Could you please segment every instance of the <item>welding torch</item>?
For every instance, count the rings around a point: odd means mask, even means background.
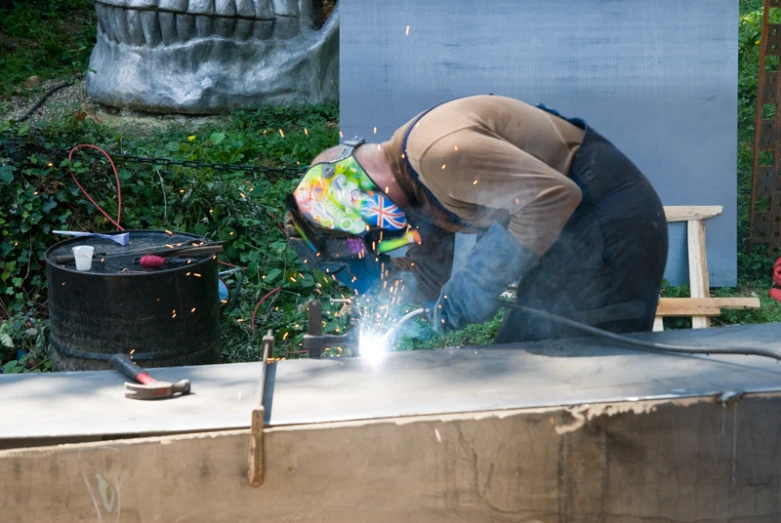
[[[322,357],[323,350],[328,347],[348,347],[355,356],[360,356],[360,334],[359,321],[356,314],[352,314],[350,331],[346,334],[342,335],[322,334],[322,303],[318,300],[313,300],[308,305],[308,332],[303,336],[302,348],[308,352],[310,358],[318,358]],[[418,316],[425,314],[426,309],[421,308],[408,313],[396,322],[394,326],[378,339],[378,343],[386,346],[390,345],[397,335],[404,323]],[[343,300],[332,299],[331,303],[338,303],[353,304],[352,300],[347,299]]]

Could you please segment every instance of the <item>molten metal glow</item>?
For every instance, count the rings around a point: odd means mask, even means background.
[[[386,337],[369,326],[361,326],[359,348],[361,356],[370,362],[374,366],[378,365],[388,352],[388,342]]]

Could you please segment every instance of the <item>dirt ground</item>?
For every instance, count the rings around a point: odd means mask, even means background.
[[[79,118],[94,118],[101,123],[115,128],[132,130],[141,133],[167,129],[173,126],[184,126],[188,129],[196,130],[209,123],[219,122],[221,116],[155,115],[130,110],[107,107],[90,101],[86,93],[86,80],[81,82],[62,88],[47,98],[42,107],[36,110],[25,122],[31,124],[54,121],[73,115]],[[42,82],[40,87],[33,89],[20,89],[20,94],[15,96],[0,106],[0,120],[18,119],[48,90],[60,83],[60,79]]]

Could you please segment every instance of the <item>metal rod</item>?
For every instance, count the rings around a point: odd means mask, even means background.
[[[389,345],[393,343],[396,335],[404,323],[418,316],[420,316],[426,313],[426,308],[420,308],[415,310],[414,310],[404,316],[383,336],[383,340]]]
[[[313,300],[309,302],[307,310],[308,322],[308,334],[314,336],[322,336],[322,303],[318,300]],[[322,348],[309,348],[309,358],[321,358],[323,350]]]
[[[262,346],[261,348],[263,365],[261,367],[260,383],[259,404],[261,407],[265,406],[265,388],[267,375],[268,373],[269,361],[273,354],[274,340],[272,331],[269,330],[262,340]]]
[[[263,433],[265,425],[265,397],[266,381],[268,373],[269,359],[273,353],[274,339],[270,329],[263,338],[261,350],[262,354],[262,361],[259,385],[258,403],[252,411],[248,463],[248,481],[251,486],[258,487],[263,483],[265,470],[264,447]]]

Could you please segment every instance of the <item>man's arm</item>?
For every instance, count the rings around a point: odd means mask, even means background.
[[[518,281],[530,272],[555,241],[582,199],[582,192],[572,180],[514,145],[490,134],[471,130],[462,130],[439,139],[420,156],[419,165],[421,179],[444,206],[467,221],[489,228],[468,256],[465,265],[456,272],[445,285],[432,312],[434,327],[441,331],[463,328],[466,324],[487,321],[495,315],[499,307],[498,297],[508,285]]]

